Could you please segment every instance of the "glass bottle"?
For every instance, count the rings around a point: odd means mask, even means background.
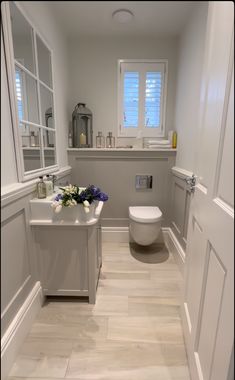
[[[68,137],[68,147],[70,148],[74,147],[73,146],[72,134],[70,130]]]
[[[40,181],[37,184],[37,195],[39,199],[47,198],[46,197],[46,185],[44,181],[43,180],[43,176],[41,176],[39,177]]]
[[[46,180],[44,182],[46,185],[46,195],[48,198],[48,196],[53,194],[53,183],[50,175],[46,175]]]
[[[99,131],[97,136],[96,137],[96,147],[99,148],[105,148],[105,137],[103,136],[101,131]]]
[[[112,136],[112,132],[108,132],[108,136],[106,138],[106,148],[114,148],[115,146],[115,137]]]
[[[30,145],[31,147],[35,147],[36,145],[36,141],[35,132],[30,132]]]

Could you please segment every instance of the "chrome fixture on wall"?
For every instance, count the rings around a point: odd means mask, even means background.
[[[75,108],[72,115],[72,147],[75,148],[89,148],[93,147],[92,134],[93,136],[92,123],[92,115],[91,111],[87,108],[85,103],[78,103],[75,107]]]

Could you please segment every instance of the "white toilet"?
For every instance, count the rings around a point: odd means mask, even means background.
[[[161,210],[157,207],[143,206],[139,206],[135,207],[129,207],[129,214],[130,222],[129,229],[131,238],[138,244],[145,246],[152,244],[157,238],[159,234],[161,228],[162,214]]]

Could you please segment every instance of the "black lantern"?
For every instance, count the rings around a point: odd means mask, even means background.
[[[92,130],[92,114],[90,110],[86,107],[86,104],[82,103],[78,103],[75,108],[72,115],[72,147],[75,148],[91,148],[93,147],[92,138],[93,131]]]

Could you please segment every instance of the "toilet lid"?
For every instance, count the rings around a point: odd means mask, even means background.
[[[129,207],[129,217],[133,220],[139,222],[148,223],[152,223],[156,222],[160,220],[162,216],[162,212],[161,211],[158,207],[146,206],[139,206],[135,207]]]

